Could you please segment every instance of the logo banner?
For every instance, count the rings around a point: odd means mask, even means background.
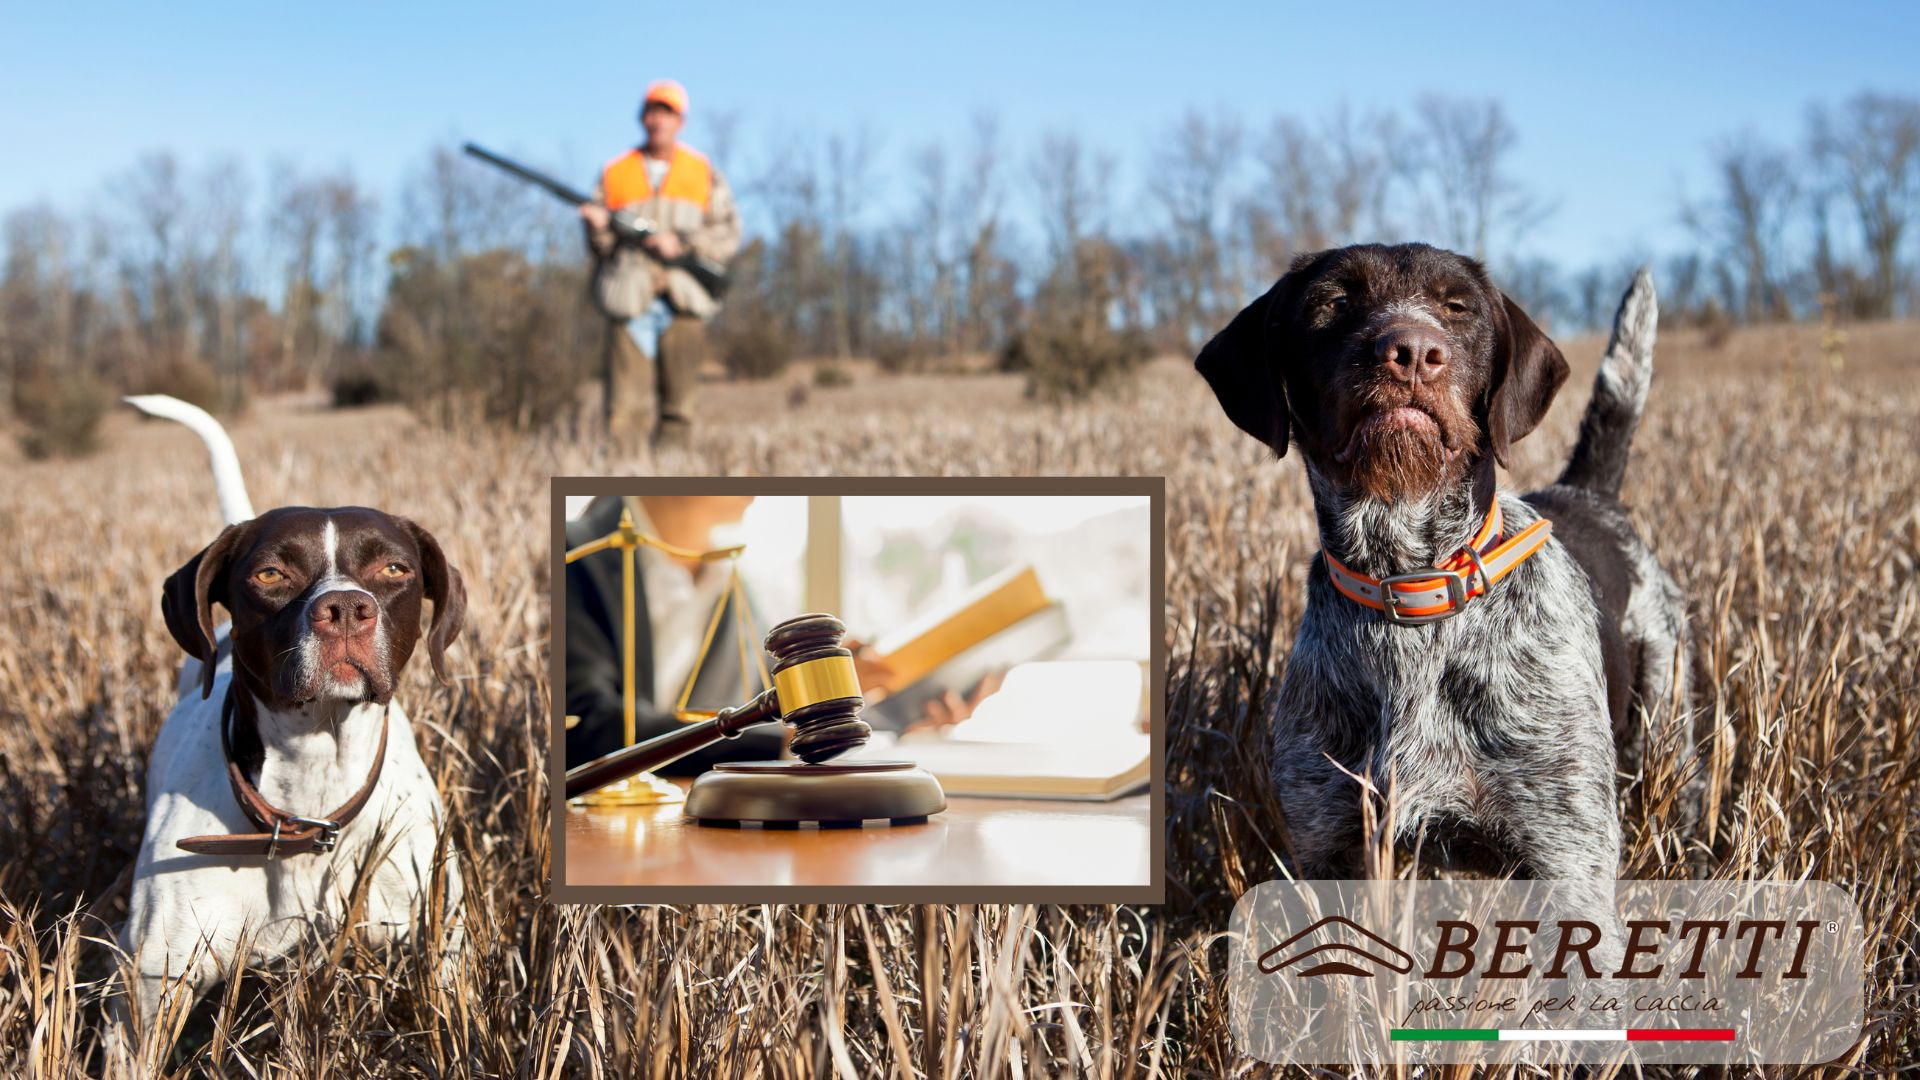
[[[1857,907],[1843,889],[1821,881],[1314,881],[1261,883],[1242,897],[1231,916],[1229,982],[1233,1036],[1246,1055],[1272,1063],[1372,1064],[1473,1062],[1552,1063],[1824,1063],[1840,1057],[1859,1038],[1863,1016],[1864,936]]]

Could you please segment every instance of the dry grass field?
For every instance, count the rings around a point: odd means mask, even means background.
[[[1283,666],[1314,541],[1303,476],[1233,430],[1185,365],[1163,362],[1117,397],[1059,409],[1030,405],[1009,379],[899,376],[799,396],[785,384],[712,388],[694,452],[657,461],[582,443],[425,429],[392,409],[336,413],[270,401],[234,424],[256,505],[372,503],[408,514],[434,530],[467,577],[471,611],[448,689],[414,665],[404,691],[452,814],[452,841],[465,864],[470,945],[454,986],[434,987],[422,950],[373,950],[352,937],[319,944],[298,962],[236,978],[191,1013],[165,1073],[188,1076],[657,1076],[1260,1075],[1229,1043],[1222,932],[1235,896],[1274,873],[1277,827],[1264,773],[1264,701]],[[1169,903],[1164,907],[558,907],[546,904],[547,476],[653,472],[789,474],[1163,474],[1168,477]],[[1824,877],[1854,891],[1868,919],[1867,1033],[1843,1065],[1880,1074],[1920,1061],[1920,935],[1914,920],[1920,896],[1920,589],[1920,342],[1912,326],[1857,327],[1836,356],[1811,328],[1746,331],[1719,346],[1668,334],[1626,493],[1641,528],[1690,595],[1699,636],[1711,812],[1703,821],[1676,815],[1660,762],[1620,778],[1632,876]],[[157,614],[158,583],[219,527],[202,449],[183,429],[115,416],[100,453],[82,462],[31,464],[0,448],[0,1075],[89,1076],[114,960],[106,943],[126,907],[119,880],[138,843],[147,748],[165,714],[178,655]],[[1521,444],[1513,484],[1550,480],[1569,445],[1600,343],[1573,342],[1574,382],[1540,431]]]

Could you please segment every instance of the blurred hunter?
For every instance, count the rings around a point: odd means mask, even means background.
[[[691,254],[724,266],[740,246],[741,228],[732,192],[717,168],[702,154],[678,141],[689,107],[686,89],[673,80],[660,80],[646,90],[639,117],[646,138],[641,145],[613,159],[603,168],[593,201],[579,206],[595,265],[592,290],[597,307],[612,321],[621,324],[641,355],[654,361],[658,417],[652,440],[656,447],[685,445],[690,437],[698,372],[706,351],[705,322],[717,313],[721,305],[686,268],[667,264]],[[616,426],[636,423],[639,383],[636,372],[621,369],[614,335],[609,333],[607,362],[615,399],[608,413]],[[619,243],[611,225],[612,211],[629,210],[652,220],[658,230],[639,243]]]

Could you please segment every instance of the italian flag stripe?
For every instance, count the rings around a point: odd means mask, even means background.
[[[1736,1032],[1731,1028],[1619,1029],[1487,1029],[1475,1028],[1437,1029],[1393,1028],[1390,1036],[1393,1041],[1425,1042],[1438,1041],[1595,1041],[1658,1042],[1681,1041],[1734,1041]]]
[[[1391,1033],[1391,1040],[1396,1041],[1497,1041],[1502,1033],[1497,1029],[1476,1029],[1472,1028],[1450,1029],[1410,1029],[1394,1028]]]

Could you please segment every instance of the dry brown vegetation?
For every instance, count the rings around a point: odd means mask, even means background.
[[[405,691],[453,818],[453,840],[467,866],[470,948],[454,987],[433,988],[421,953],[334,941],[296,962],[238,978],[195,1010],[167,1070],[180,1075],[1054,1075],[1221,1075],[1260,1070],[1235,1056],[1227,1034],[1222,931],[1235,895],[1275,873],[1276,815],[1264,784],[1264,700],[1283,665],[1313,539],[1302,475],[1233,430],[1184,364],[1160,363],[1114,397],[1056,408],[1025,401],[1017,377],[863,377],[851,388],[715,387],[692,453],[655,460],[580,442],[426,429],[392,408],[337,413],[267,402],[234,426],[257,505],[371,503],[406,512],[435,530],[468,577],[472,616],[455,654],[456,686],[433,686],[416,664]],[[545,771],[547,475],[655,471],[796,474],[1163,474],[1168,476],[1169,902],[1165,907],[812,907],[560,908],[543,901],[549,856]],[[1721,347],[1670,334],[1627,488],[1638,522],[1692,598],[1702,644],[1712,815],[1698,822],[1673,813],[1661,764],[1622,778],[1631,875],[1825,877],[1853,891],[1868,918],[1867,1033],[1845,1064],[1885,1072],[1920,1058],[1920,937],[1913,922],[1920,860],[1920,714],[1915,689],[1920,543],[1920,348],[1909,325],[1857,328],[1836,357],[1812,328],[1741,331]],[[113,417],[95,458],[51,465],[0,457],[0,852],[0,1073],[90,1074],[110,974],[109,927],[125,913],[118,877],[138,844],[145,754],[168,705],[177,652],[156,614],[158,583],[218,528],[202,451],[183,430]],[[1520,446],[1516,485],[1549,480],[1569,446],[1598,344],[1574,345],[1576,381],[1540,431]]]

